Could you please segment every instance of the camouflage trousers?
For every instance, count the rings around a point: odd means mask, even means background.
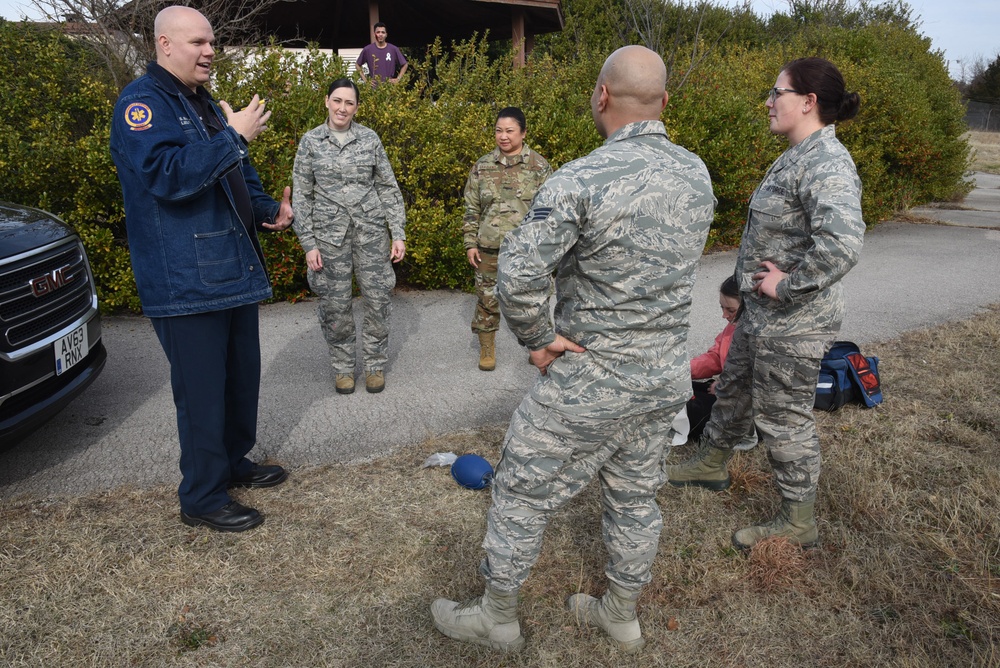
[[[352,224],[341,247],[321,242],[317,243],[324,265],[320,272],[307,271],[307,277],[311,290],[319,296],[318,315],[322,331],[328,344],[334,373],[354,374],[356,359],[356,331],[352,308],[352,272],[361,293],[364,311],[362,326],[362,355],[364,370],[383,370],[387,364],[389,327],[391,309],[390,294],[395,284],[395,275],[390,262],[390,238],[387,228],[378,225]]]
[[[794,501],[810,501],[815,499],[822,458],[812,410],[821,359],[830,342],[828,336],[776,337],[759,337],[746,334],[742,326],[737,326],[716,390],[716,400],[703,434],[711,446],[731,449],[755,425],[768,455],[780,493],[784,498]]]
[[[665,480],[661,465],[671,418],[683,405],[683,401],[657,411],[616,420],[579,417],[542,404],[529,395],[520,404],[507,431],[502,457],[497,466],[492,486],[492,504],[487,515],[487,531],[483,544],[486,553],[479,570],[493,588],[503,591],[515,591],[523,585],[541,552],[543,533],[551,516],[579,493],[595,476],[599,478],[602,492],[602,534],[610,558],[605,570],[609,579],[631,590],[649,583],[663,520],[655,496]]]
[[[475,270],[475,287],[477,298],[477,304],[471,327],[474,333],[494,332],[498,330],[500,322],[500,312],[498,300],[496,295],[498,250],[479,248],[481,262]]]

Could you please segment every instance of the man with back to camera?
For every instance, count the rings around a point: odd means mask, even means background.
[[[483,595],[464,604],[440,598],[430,606],[435,627],[449,637],[502,650],[519,650],[524,644],[517,616],[518,594],[539,554],[548,519],[596,477],[601,478],[604,539],[610,558],[605,570],[609,585],[602,599],[578,592],[566,604],[581,622],[601,627],[624,651],[638,651],[644,644],[635,609],[642,587],[649,582],[663,520],[654,497],[665,480],[661,462],[671,420],[691,394],[690,371],[686,345],[694,272],[704,247],[716,204],[706,166],[696,155],[669,142],[660,116],[667,102],[665,65],[659,55],[643,47],[630,45],[614,52],[604,63],[591,99],[593,120],[605,143],[587,156],[564,165],[543,184],[521,226],[508,233],[501,247],[497,285],[502,314],[542,373],[512,418],[494,478],[481,571],[487,582]],[[553,271],[557,298],[553,324],[547,306]]]
[[[256,230],[284,230],[293,222],[288,186],[280,204],[266,194],[249,160],[248,146],[265,128],[271,113],[257,95],[238,113],[222,100],[218,108],[203,86],[210,81],[215,39],[211,25],[201,13],[185,6],[164,8],[155,18],[156,61],[148,65],[146,74],[126,86],[114,109],[110,144],[123,192],[131,260],[143,310],[150,320],[170,364],[172,390],[177,413],[182,481],[178,490],[183,523],[231,532],[245,531],[265,521],[261,513],[230,499],[228,487],[270,487],[285,481],[287,473],[281,466],[258,466],[245,457],[255,445],[260,378],[258,302],[273,295]]]
[[[375,42],[365,46],[357,59],[356,64],[363,82],[370,81],[374,84],[380,81],[387,80],[391,83],[396,83],[404,74],[408,66],[408,61],[396,46],[386,41],[387,35],[386,25],[382,22],[376,22],[373,27]]]

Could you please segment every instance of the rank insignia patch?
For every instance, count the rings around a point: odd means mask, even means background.
[[[522,224],[545,220],[552,211],[552,207],[540,207],[529,210],[522,222]]]
[[[134,132],[149,129],[152,122],[152,111],[146,104],[140,103],[132,103],[126,107],[124,114],[126,122]]]

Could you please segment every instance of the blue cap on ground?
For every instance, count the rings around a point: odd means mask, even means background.
[[[458,484],[469,489],[477,490],[485,488],[491,483],[493,476],[493,468],[489,462],[481,456],[473,454],[466,454],[457,458],[451,468],[451,474]]]

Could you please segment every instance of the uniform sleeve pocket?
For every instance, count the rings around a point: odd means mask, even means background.
[[[244,264],[240,255],[239,238],[236,229],[226,231],[200,234],[195,235],[195,248],[199,271],[201,279],[206,285],[218,285],[236,282],[244,278]]]

